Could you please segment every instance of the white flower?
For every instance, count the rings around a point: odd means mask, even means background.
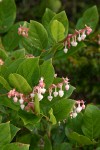
[[[75,112],[74,113],[73,111],[72,116],[74,119],[77,115],[77,113]]]
[[[58,92],[56,91],[54,92],[53,93],[54,97],[57,97],[58,96]]]
[[[53,98],[53,96],[49,95],[48,98],[48,99],[50,102]]]
[[[36,95],[33,93],[30,94],[31,98],[32,98]]]
[[[39,93],[37,94],[38,96],[40,102],[43,98],[43,95]]]
[[[46,91],[46,89],[45,88],[41,88],[41,92],[43,95]]]
[[[79,37],[76,39],[80,42],[82,39],[80,35],[79,33]]]
[[[82,108],[80,105],[80,103],[79,103],[77,108],[76,109],[77,113],[81,112]]]
[[[62,97],[63,97],[64,93],[64,91],[63,90],[59,90],[59,96]]]
[[[24,100],[22,98],[20,99],[19,100],[20,104],[23,104]]]
[[[69,50],[65,47],[63,51],[65,52],[63,53],[67,53],[68,51]]]
[[[72,46],[76,47],[78,43],[73,41],[71,43]]]
[[[69,84],[66,84],[65,89],[68,90],[69,90]]]
[[[86,37],[86,35],[84,31],[81,36],[81,38],[83,41]]]
[[[19,99],[15,96],[13,99],[14,102],[17,102],[18,100]]]
[[[20,106],[22,110],[24,109],[25,105],[23,104],[20,105]]]

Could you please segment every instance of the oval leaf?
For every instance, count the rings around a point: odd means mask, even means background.
[[[45,78],[44,79],[44,83],[45,82],[47,88],[53,83],[54,77],[54,73],[55,75],[54,69],[52,65],[52,60],[51,59],[46,61],[40,66],[40,73],[41,77]]]
[[[18,74],[14,73],[15,74],[10,74],[9,77],[9,81],[10,83],[13,87],[14,88],[20,92],[23,93],[30,93],[32,90],[30,86],[25,79],[25,78]]]
[[[91,105],[88,105],[86,108],[83,118],[82,130],[85,135],[91,139],[95,139],[99,137],[100,137],[100,109],[95,106]]]
[[[58,42],[64,39],[65,38],[64,33],[65,33],[65,29],[62,23],[56,20],[54,20],[51,24],[51,31],[52,35],[56,42]]]
[[[0,33],[3,33],[9,30],[9,29],[13,24],[15,20],[16,16],[16,8],[15,1],[13,0],[4,0],[0,1]]]

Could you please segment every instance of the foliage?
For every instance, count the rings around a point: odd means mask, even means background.
[[[55,77],[55,70],[53,66],[53,62],[57,59],[68,57],[76,53],[80,49],[85,48],[89,43],[84,44],[84,40],[74,47],[70,47],[70,48],[66,54],[63,52],[64,46],[66,49],[66,38],[68,38],[69,23],[65,11],[63,11],[57,14],[51,10],[47,8],[43,16],[42,20],[43,24],[33,20],[29,22],[19,22],[14,24],[15,17],[16,11],[15,3],[13,0],[8,4],[6,0],[0,2],[0,31],[1,35],[0,48],[0,112],[0,149],[3,150],[13,150],[13,149],[17,150],[24,149],[22,150],[42,149],[46,150],[49,149],[60,150],[68,148],[69,149],[92,149],[96,148],[99,149],[100,145],[100,111],[99,107],[92,104],[87,105],[85,110],[80,113],[78,112],[85,108],[83,100],[77,101],[69,98],[75,89],[72,85],[69,84],[68,78],[63,78]],[[95,5],[86,11],[81,19],[80,18],[77,24],[77,28],[82,27],[86,24],[92,26],[94,32],[98,22],[99,18],[97,8]],[[83,29],[81,34],[84,35],[84,31],[86,32],[92,28],[86,27]],[[57,9],[60,7],[60,1],[56,1]],[[87,19],[87,15],[89,17],[92,11],[93,15]],[[39,91],[40,89],[45,90],[43,93]],[[54,97],[51,95],[54,88],[56,90],[53,91]],[[6,5],[10,6],[5,9],[5,8]],[[54,4],[53,6],[54,10],[55,8]],[[55,91],[59,89],[59,92]],[[51,1],[48,2],[51,4]],[[92,20],[95,18],[95,21]],[[79,105],[82,103],[82,106]],[[76,41],[75,39],[74,45]]]

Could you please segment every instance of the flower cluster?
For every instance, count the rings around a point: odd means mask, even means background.
[[[35,96],[36,93],[40,102],[43,98],[43,93],[44,95],[46,91],[45,87],[44,78],[42,76],[40,80],[39,79],[39,84],[33,88],[33,91],[30,95],[32,99],[32,101]]]
[[[50,88],[49,88],[49,96],[48,96],[48,100],[51,101],[53,99],[53,96],[55,97],[60,96],[60,97],[63,97],[64,96],[64,90],[63,90],[63,87],[65,88],[66,91],[68,91],[69,90],[69,79],[67,77],[66,78],[62,78],[63,79],[63,82],[59,83],[56,85],[56,84],[53,84],[50,86]],[[54,95],[52,96],[52,95]],[[54,90],[53,90],[54,89]]]
[[[13,97],[13,101],[16,103],[19,102],[20,104],[21,109],[24,109],[25,105],[24,106],[25,99],[24,101],[25,98],[23,94],[18,92],[14,89],[12,91],[11,89],[8,93],[8,98],[9,98]]]
[[[66,77],[67,78],[62,78],[62,82],[61,82],[56,85],[57,84],[52,84],[47,91],[45,87],[44,79],[45,78],[41,77],[37,86],[34,87],[32,92],[28,95],[27,96],[23,94],[18,92],[14,89],[9,91],[8,94],[8,98],[13,98],[13,100],[16,104],[17,101],[20,105],[21,109],[29,110],[31,109],[33,110],[34,105],[34,101],[35,95],[37,95],[40,102],[42,100],[44,96],[43,95],[47,92],[45,91],[49,92],[49,96],[47,98],[50,102],[53,98],[54,97],[52,96],[56,97],[58,96],[63,97],[64,93],[64,90],[63,89],[64,87],[67,92],[69,89],[69,81],[67,80],[70,80]],[[52,95],[53,93],[53,96]]]
[[[76,47],[78,43],[79,42],[85,39],[87,35],[89,35],[92,31],[92,30],[89,26],[85,25],[85,28],[78,31],[79,30],[75,30],[74,34],[67,34],[69,35],[65,38],[64,43],[64,53],[67,53],[68,49],[72,46]]]
[[[0,60],[0,65],[1,67],[4,63],[4,62],[1,58]]]
[[[70,114],[71,119],[72,118],[74,118],[78,115],[76,114],[79,113],[84,109],[85,109],[85,105],[83,100],[77,100],[74,107],[73,108],[73,109]]]
[[[24,27],[20,25],[20,27],[18,29],[18,34],[23,36],[24,37],[28,37],[28,34],[29,28]]]

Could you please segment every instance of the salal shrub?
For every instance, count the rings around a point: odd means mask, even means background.
[[[98,12],[96,6],[94,6],[88,10],[78,22],[76,28],[72,33],[68,33],[69,26],[67,17],[65,11],[63,11],[57,14],[47,8],[44,14],[42,19],[42,23],[32,20],[29,23],[25,21],[19,22],[14,24],[16,13],[16,6],[13,0],[3,0],[0,3],[0,31],[1,35],[0,50],[0,115],[0,149],[3,150],[9,149],[7,150],[29,150],[27,149],[33,150],[42,149],[47,150],[47,149],[51,150],[76,149],[89,149],[87,148],[93,149],[97,146],[99,149],[100,131],[100,111],[98,107],[91,104],[85,106],[85,100],[80,99],[76,100],[71,99],[70,97],[75,89],[75,87],[71,85],[71,82],[68,77],[58,77],[53,66],[53,60],[62,55],[67,56],[71,55],[86,46],[84,42],[87,37],[94,31],[98,22]]]

